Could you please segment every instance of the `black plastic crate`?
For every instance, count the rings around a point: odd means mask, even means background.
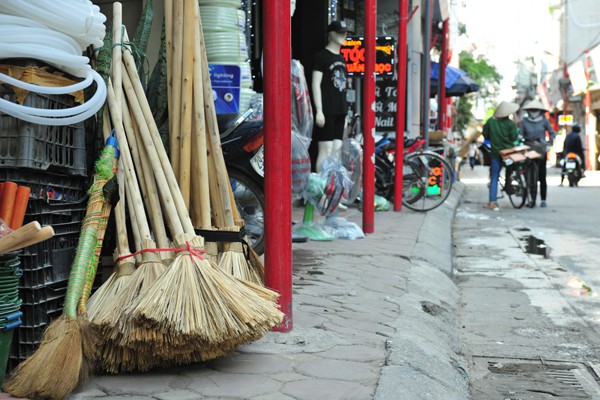
[[[40,214],[50,212],[56,212],[62,208],[67,208],[74,203],[84,203],[89,187],[88,179],[86,177],[55,174],[46,172],[42,173],[35,170],[24,168],[0,168],[0,182],[11,181],[23,186],[27,186],[31,189],[30,200],[26,214]],[[42,200],[44,203],[33,202],[31,200]]]
[[[22,325],[24,328],[37,326],[50,323],[53,319],[52,316],[62,311],[66,290],[60,297],[51,298],[46,301],[42,301],[32,305],[24,304],[21,307],[21,311],[23,312],[23,316],[21,317]]]
[[[40,304],[56,301],[62,306],[66,294],[67,284],[67,280],[59,282],[50,285],[36,287],[35,288],[19,287],[19,296],[23,302],[23,306],[27,306],[34,307]],[[24,309],[24,314],[28,310]]]
[[[85,176],[87,172],[86,157],[86,144],[85,131],[83,122],[77,124],[65,126],[49,126],[30,123],[0,112],[0,166],[15,168],[33,168],[46,171],[54,171],[71,175]],[[55,96],[51,95],[43,95],[30,92],[26,96],[23,106],[52,110],[70,108],[76,105],[72,96],[68,95]],[[16,95],[12,88],[0,84],[0,98],[16,103]]]

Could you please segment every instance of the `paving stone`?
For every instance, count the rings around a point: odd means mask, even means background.
[[[84,400],[88,398],[106,397],[107,395],[105,392],[90,384],[88,384],[79,391],[75,393],[71,396],[69,400]]]
[[[170,382],[177,377],[174,375],[165,375],[155,372],[153,373],[125,375],[129,379],[123,379],[124,375],[105,376],[96,377],[93,382],[101,389],[111,395],[116,395],[124,393],[135,395],[146,395],[164,391],[166,388],[170,388]]]
[[[292,360],[285,357],[262,354],[248,354],[234,353],[227,357],[215,360],[209,363],[209,367],[218,371],[232,373],[261,374],[269,374],[288,371],[291,372]]]
[[[292,397],[284,395],[280,393],[276,393],[278,394],[262,395],[250,398],[250,400],[297,400]]]
[[[273,394],[277,393],[282,383],[263,375],[239,374],[220,373],[209,377],[199,378],[189,385],[189,389],[201,393],[202,395],[209,396],[245,399],[255,396]]]
[[[285,373],[279,373],[270,375],[271,378],[276,380],[280,382],[288,382],[300,380],[304,380],[306,377],[303,375],[291,372],[292,373],[283,372]]]
[[[337,346],[327,351],[319,353],[320,357],[342,360],[361,362],[367,362],[379,361],[384,362],[386,356],[386,352],[384,343],[381,343],[381,345],[377,347],[363,346],[359,345],[349,346]]]
[[[163,393],[155,394],[154,397],[160,400],[197,400],[201,397],[199,394],[191,391],[185,390],[174,390],[172,391],[168,391]]]
[[[355,382],[359,381],[376,380],[380,368],[372,366],[368,363],[363,363],[351,361],[330,359],[326,359],[318,357],[311,357],[312,359],[297,363],[294,367],[295,371],[300,374],[321,379],[327,379],[349,381]]]
[[[374,389],[370,387],[364,386],[354,382],[341,381],[322,379],[313,379],[309,380],[286,383],[281,392],[290,396],[297,400],[314,400],[318,399],[337,400],[359,400],[372,399],[373,395]]]

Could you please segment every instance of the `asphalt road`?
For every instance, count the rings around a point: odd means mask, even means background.
[[[457,321],[470,367],[473,399],[557,399],[600,398],[598,379],[600,355],[600,269],[597,256],[600,252],[600,174],[591,171],[578,188],[560,187],[558,170],[549,170],[547,208],[534,208],[513,209],[507,198],[499,198],[500,212],[481,208],[487,200],[487,167],[476,167],[473,172],[468,167],[462,170],[461,181],[467,185],[463,201],[457,211],[453,229],[454,278],[461,291],[461,305]]]

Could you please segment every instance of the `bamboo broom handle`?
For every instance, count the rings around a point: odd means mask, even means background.
[[[142,143],[138,126],[134,124],[133,134],[131,138],[132,147],[136,146],[137,152],[138,160],[134,160],[138,170],[145,170],[144,177],[145,182],[143,195],[149,208],[149,215],[154,234],[155,239],[159,247],[164,248],[170,247],[170,242],[168,238],[165,226],[155,179],[150,166],[150,161],[147,155],[145,148]]]
[[[191,160],[193,104],[194,59],[195,35],[194,25],[196,22],[194,16],[194,3],[198,0],[183,0],[184,11],[183,26],[183,51],[182,73],[180,121],[180,135],[179,144],[180,148],[179,155],[179,171],[178,175],[180,188],[187,210],[189,210],[191,188],[191,178],[190,174]]]
[[[120,66],[122,61],[123,44],[124,40],[123,34],[122,13],[122,4],[116,1],[113,5],[113,16],[112,39],[113,46],[112,51],[112,63],[113,67],[111,70],[111,77],[114,87],[118,107],[114,112],[122,112],[122,105],[120,102],[122,98],[122,69],[114,66]]]
[[[171,164],[178,182],[179,182],[179,175],[178,177],[180,158],[180,138],[181,122],[180,118],[181,110],[182,67],[183,61],[183,0],[173,0],[173,40],[172,44],[173,52],[173,58],[170,66],[172,69],[172,103],[173,101],[172,114],[168,117],[173,119],[173,129],[170,133],[170,142]]]
[[[172,66],[173,50],[172,46],[173,32],[173,0],[164,0],[165,31],[167,66],[167,97],[169,133],[173,132],[172,120],[171,116],[172,114]]]
[[[199,210],[197,218],[202,229],[209,229],[212,227],[211,220],[209,177],[207,154],[203,91],[201,59],[199,43],[200,39],[200,29],[199,22],[200,18],[198,1],[194,1],[194,41],[196,45],[194,47],[194,121],[195,133],[193,142],[195,157],[192,158],[193,165],[195,189],[194,194],[195,210]]]
[[[215,165],[212,153],[212,149],[207,135],[206,139],[209,157],[207,162],[208,166],[210,194],[209,194],[212,212],[215,220],[215,225],[219,228],[225,227],[226,225],[219,189],[217,174],[215,169]]]
[[[136,170],[139,176],[144,204],[148,206],[150,220],[156,241],[159,247],[166,248],[170,246],[167,236],[162,213],[154,179],[152,172],[148,167],[148,161],[143,146],[139,143],[137,138],[139,129],[133,122],[129,112],[128,103],[123,100],[124,110],[124,118],[126,134],[128,140],[130,144],[130,148]]]
[[[133,163],[122,122],[117,112],[114,123],[117,138],[121,152],[122,167],[125,173],[126,183],[126,189],[129,189],[125,196],[131,201],[132,206],[131,210],[133,213],[132,218],[134,218],[138,224],[142,241],[151,239],[149,225],[146,219],[142,201],[133,167]],[[109,81],[108,90],[108,101],[111,112],[114,108],[118,106],[116,100],[111,80]]]
[[[208,129],[207,133],[210,143],[210,153],[213,159],[216,173],[219,193],[223,207],[224,219],[227,226],[233,226],[234,222],[229,197],[227,185],[230,185],[221,147],[219,132],[211,86],[204,37],[202,27],[201,19],[199,19],[199,42],[203,81],[204,103]]]
[[[118,168],[117,173],[119,188],[119,193],[120,201],[115,205],[114,209],[115,221],[117,233],[117,250],[118,258],[126,254],[130,254],[130,250],[128,240],[126,229],[125,205],[124,177],[123,168]],[[103,128],[104,140],[106,141],[111,134],[110,121],[108,107],[105,106],[103,112]]]
[[[150,162],[152,168],[161,199],[163,207],[172,236],[184,233],[186,230],[182,224],[183,220],[180,216],[181,211],[187,215],[187,211],[179,192],[173,171],[159,136],[155,143],[152,132],[154,128],[158,136],[158,132],[151,113],[148,115],[142,111],[142,104],[144,108],[149,107],[142,88],[139,98],[129,74],[133,72],[128,68],[128,74],[124,74],[124,87],[134,118],[138,125],[141,139],[150,160],[157,160],[160,162]],[[175,199],[175,192],[179,193],[178,200]],[[126,64],[129,57],[126,54]],[[134,68],[135,75],[137,78],[137,72]],[[176,191],[171,186],[177,187]],[[138,78],[137,83],[141,85]],[[187,218],[189,222],[189,214]]]
[[[151,160],[160,160],[160,163],[151,163],[154,169],[158,187],[168,188],[171,194],[170,202],[163,201],[164,208],[174,211],[170,208],[174,207],[183,229],[172,231],[173,234],[184,233],[195,234],[194,228],[184,203],[171,165],[166,154],[163,143],[157,128],[144,91],[138,76],[133,57],[129,52],[124,52],[125,64],[127,68],[128,76],[125,80],[129,82],[131,93],[135,98],[139,107],[139,117],[146,121],[147,130],[140,129],[145,147]],[[163,181],[158,180],[159,175],[163,177]],[[137,125],[142,128],[140,120]],[[162,186],[164,182],[167,186]]]

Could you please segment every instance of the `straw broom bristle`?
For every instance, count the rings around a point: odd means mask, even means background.
[[[64,315],[51,323],[46,331],[39,347],[34,354],[18,365],[9,379],[4,385],[4,389],[12,395],[18,397],[31,397],[58,400],[65,399],[83,382],[87,379],[88,370],[82,349],[82,330],[77,320],[69,319]],[[72,376],[79,376],[78,380],[71,379]]]
[[[260,275],[249,263],[243,252],[242,244],[239,242],[230,242],[225,244],[223,253],[219,261],[218,266],[224,271],[239,279],[245,280],[259,284],[263,284]],[[239,227],[237,226],[221,228],[225,231],[239,232]]]
[[[131,261],[127,260],[122,260],[118,261],[114,271],[107,280],[107,281],[98,288],[88,301],[88,318],[93,320],[100,310],[106,309],[108,307],[112,307],[113,301],[115,297],[126,286],[129,279],[135,271],[135,264],[132,257]]]
[[[205,349],[222,346],[231,342],[231,348],[260,336],[283,319],[283,315],[275,304],[262,297],[249,286],[222,271],[206,259],[201,259],[184,251],[177,256],[172,266],[159,278],[154,286],[146,292],[132,317],[138,323],[156,327],[167,335],[189,337],[190,350],[197,349],[204,353]],[[189,242],[193,249],[201,247],[202,239],[196,237]],[[165,297],[171,301],[164,301]]]

